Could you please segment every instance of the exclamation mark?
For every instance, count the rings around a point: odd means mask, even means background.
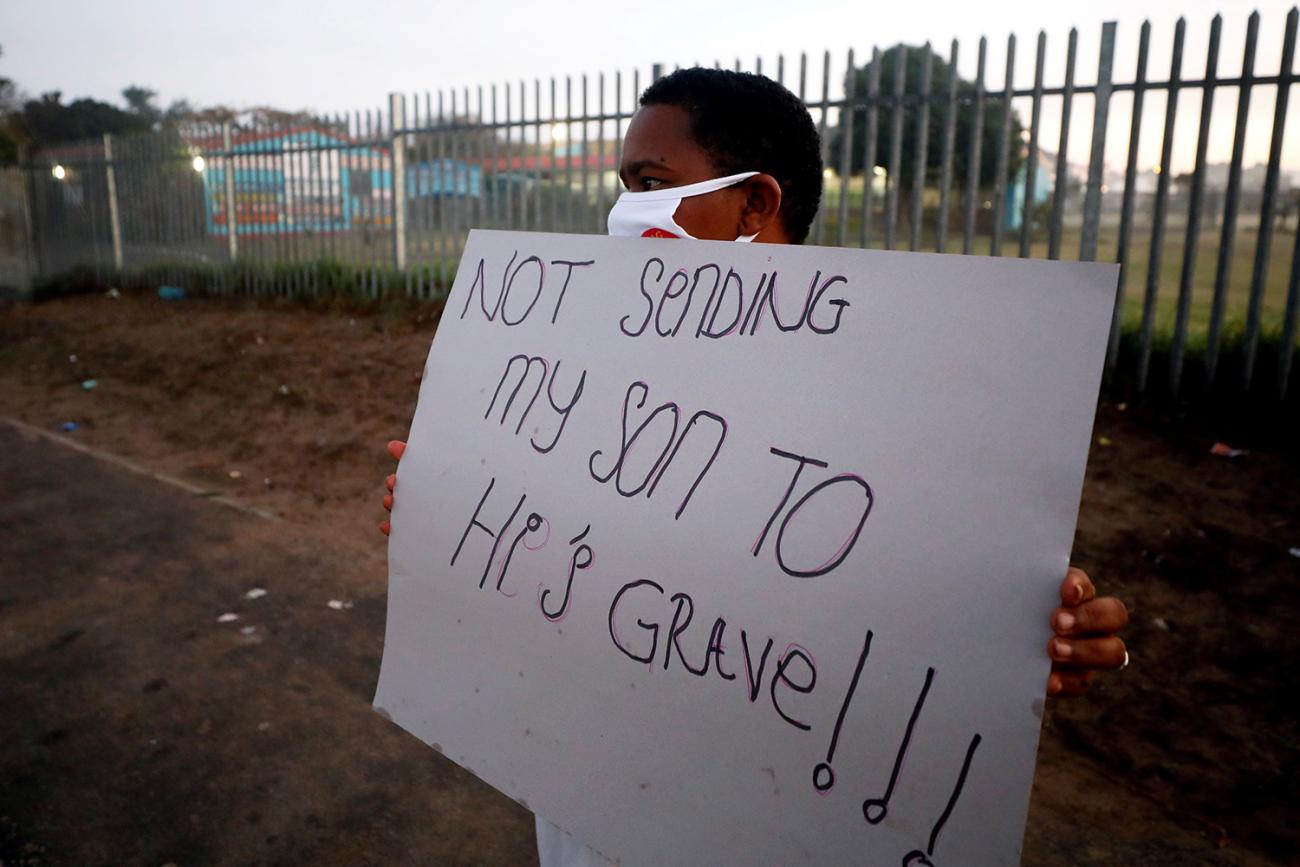
[[[831,789],[835,782],[835,775],[831,766],[842,726],[858,684],[871,644],[873,632],[869,630],[866,634],[863,647],[858,658],[855,670],[835,724],[825,761],[817,764],[814,770],[813,779],[815,789],[819,792],[825,792]]]
[[[906,854],[902,861],[902,867],[934,867],[931,858],[936,848],[938,836],[951,814],[962,791],[976,749],[982,740],[980,734],[975,733],[966,753],[964,761],[954,789],[944,810],[932,829],[925,852],[914,850]]]
[[[935,673],[934,668],[929,668],[922,688],[906,728],[905,733],[896,757],[885,793],[882,797],[863,801],[863,815],[870,824],[879,824],[887,815],[889,802],[892,796],[916,724],[930,689]]]

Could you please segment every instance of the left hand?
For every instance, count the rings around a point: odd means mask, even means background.
[[[388,492],[383,498],[383,507],[391,513],[394,501],[396,473],[389,475],[386,480],[386,488]],[[387,443],[387,452],[395,460],[400,460],[407,444],[403,441],[394,440]],[[387,537],[392,530],[390,520],[386,519],[379,524],[379,530]]]
[[[1123,667],[1127,655],[1124,643],[1115,633],[1127,624],[1129,614],[1124,604],[1115,597],[1096,597],[1096,589],[1086,573],[1075,567],[1070,567],[1060,588],[1061,606],[1051,614],[1051,625],[1054,635],[1048,645],[1048,652],[1053,663],[1047,686],[1047,695],[1057,697],[1072,697],[1084,694],[1097,671]]]

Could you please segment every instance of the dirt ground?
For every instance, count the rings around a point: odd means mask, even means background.
[[[1300,722],[1291,707],[1300,682],[1300,557],[1300,451],[1275,434],[1241,429],[1237,419],[1188,421],[1150,408],[1104,403],[1099,410],[1073,559],[1128,605],[1134,619],[1126,634],[1135,662],[1081,700],[1048,702],[1026,842],[1024,864],[1293,864],[1300,855],[1295,809],[1300,790]],[[229,657],[240,700],[274,706],[287,688],[321,679],[345,684],[326,704],[294,699],[277,708],[278,720],[362,719],[374,683],[383,642],[384,547],[378,531],[383,478],[391,469],[383,443],[405,435],[436,316],[430,311],[374,312],[319,310],[227,299],[172,302],[131,296],[83,298],[0,312],[0,414],[54,433],[67,421],[79,426],[63,436],[279,516],[279,522],[227,517],[216,541],[227,573],[272,546],[290,568],[313,573],[282,604],[280,628],[290,661],[274,664]],[[135,863],[141,851],[179,863],[358,863],[318,848],[285,849],[285,838],[318,840],[305,810],[265,810],[266,786],[247,768],[249,732],[226,730],[185,745],[190,761],[230,771],[218,794],[231,816],[256,813],[277,844],[212,821],[190,822],[169,832],[173,847],[144,846],[141,828],[93,822],[67,805],[97,808],[85,788],[112,787],[156,700],[135,681],[109,703],[129,724],[95,731],[100,777],[70,774],[59,757],[43,772],[33,742],[71,740],[87,718],[52,726],[25,716],[0,728],[0,863]],[[395,819],[399,841],[431,858],[487,863],[518,861],[528,820],[512,803],[425,750],[416,749],[430,774],[398,774],[391,783],[436,814],[437,833],[465,844],[452,852],[418,844],[430,828]],[[0,694],[12,697],[79,670],[51,659],[68,617],[55,596],[26,610],[0,587]],[[304,773],[282,759],[278,788],[288,798],[325,799],[341,785],[388,798],[365,765],[366,749],[386,749],[360,723],[335,723],[335,748],[356,753],[345,774]],[[153,628],[186,631],[217,602],[203,583],[234,580],[200,575],[172,588],[169,606],[146,606]],[[43,540],[52,575],[86,561],[90,539],[116,538],[99,526]],[[146,678],[168,645],[122,635],[114,646],[114,664]],[[294,612],[306,587],[358,601],[353,616],[326,621]],[[20,608],[25,629],[55,636],[43,651],[15,652],[3,629]],[[185,650],[199,666],[225,660],[231,648],[201,641]],[[36,531],[31,518],[0,511],[2,534],[19,540]],[[183,795],[186,763],[173,758],[154,783]],[[365,826],[366,798],[356,792],[335,821]],[[67,606],[86,606],[102,588],[66,581]],[[48,481],[66,506],[80,481],[74,471]],[[1234,459],[1211,456],[1209,447],[1221,438],[1250,453]],[[21,584],[4,560],[8,548],[0,547],[0,580]],[[111,574],[134,568],[124,553],[104,566]],[[143,509],[136,518],[170,525],[168,515]],[[22,471],[0,475],[4,487],[19,486]],[[145,606],[147,600],[126,594],[114,604]],[[105,627],[130,630],[133,619],[124,616]],[[188,493],[210,513],[222,507]],[[369,759],[378,768],[396,752]],[[211,786],[188,796],[213,797]]]

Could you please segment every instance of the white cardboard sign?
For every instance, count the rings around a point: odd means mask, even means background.
[[[1118,271],[1110,265],[766,245],[477,231],[472,233],[429,356],[392,513],[387,638],[375,704],[402,727],[607,856],[627,864],[1012,864],[1018,861],[1048,671],[1049,616],[1068,563]]]

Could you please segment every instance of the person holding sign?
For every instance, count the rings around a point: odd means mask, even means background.
[[[609,234],[639,237],[800,244],[806,239],[821,200],[822,168],[820,139],[811,117],[801,101],[781,84],[759,75],[696,67],[679,70],[655,82],[645,91],[625,137],[619,175],[627,190],[616,202],[609,215]],[[1053,635],[1047,649],[1053,664],[1046,687],[1048,696],[1069,697],[1083,695],[1098,671],[1125,667],[1129,661],[1124,643],[1115,633],[1127,624],[1127,611],[1120,599],[1100,596],[1086,572],[1071,566],[1060,586],[1060,606],[1048,615]],[[542,864],[605,864],[599,855],[538,818],[538,833]],[[383,503],[391,511],[395,491],[395,475],[389,475]],[[387,448],[393,459],[400,459],[406,444],[393,440]],[[379,529],[388,535],[388,520]]]

